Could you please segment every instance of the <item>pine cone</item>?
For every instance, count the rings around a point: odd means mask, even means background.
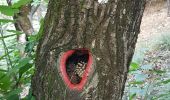
[[[85,69],[87,63],[86,63],[82,61],[81,61],[79,62],[78,62],[76,66],[75,73],[76,74],[80,77],[82,77],[83,73],[84,73]]]

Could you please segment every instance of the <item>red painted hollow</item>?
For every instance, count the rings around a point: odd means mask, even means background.
[[[76,90],[81,91],[85,85],[88,79],[89,74],[91,70],[92,64],[92,56],[90,52],[89,51],[89,50],[82,48],[80,49],[78,49],[70,50],[66,52],[61,56],[60,63],[60,69],[61,75],[65,83],[68,87],[70,90]],[[66,63],[67,59],[71,56],[76,52],[79,51],[82,53],[87,53],[88,55],[88,59],[86,67],[82,76],[81,81],[77,84],[73,84],[70,79],[66,70]]]

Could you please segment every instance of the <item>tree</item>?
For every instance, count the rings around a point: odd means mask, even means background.
[[[47,13],[45,18],[44,25],[42,33],[42,37],[37,48],[36,65],[35,69],[35,74],[32,79],[32,84],[33,94],[37,100],[106,100],[119,100],[122,98],[126,80],[129,67],[134,51],[138,35],[140,31],[140,25],[145,5],[145,0],[108,0],[108,2],[99,3],[97,0],[50,0],[49,3]],[[80,74],[75,74],[78,63],[83,64],[87,67],[81,67],[81,71],[84,71],[83,76]],[[83,80],[85,80],[85,84],[80,85]],[[72,76],[74,80],[72,82]]]

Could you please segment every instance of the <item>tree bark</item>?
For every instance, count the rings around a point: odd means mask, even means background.
[[[49,3],[47,13],[45,19],[45,23],[42,37],[37,48],[37,53],[36,62],[35,73],[32,79],[33,94],[37,100],[121,100],[123,93],[130,63],[134,52],[135,46],[140,29],[140,25],[145,5],[145,0],[110,0],[106,3],[100,3],[96,0],[50,0]],[[78,49],[79,48],[85,48],[89,50],[92,55],[93,64],[87,81],[85,85],[81,91],[71,90],[63,80],[63,78],[59,69],[60,64],[60,60],[64,52],[74,49]]]

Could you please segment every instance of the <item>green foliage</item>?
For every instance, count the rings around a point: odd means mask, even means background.
[[[6,38],[17,35],[24,34],[22,32],[11,30],[6,30],[9,32],[15,33],[13,34],[2,36],[0,38],[1,41],[3,39]]]
[[[42,2],[39,0],[33,0],[32,5],[37,6]]]
[[[168,53],[167,51],[169,47],[169,42],[165,39],[163,40],[162,40],[161,44],[157,44],[158,46],[153,45],[158,48],[153,49],[155,50],[151,49],[149,52],[147,48],[145,49],[140,48],[140,50],[138,50],[134,53],[136,53],[130,66],[128,80],[126,86],[124,98],[126,98],[122,100],[128,100],[126,99],[133,100],[138,100],[136,99],[145,100],[169,100],[170,98],[170,90],[169,92],[170,84],[170,78],[169,73],[170,69],[168,69],[168,66],[166,66],[167,57]],[[166,38],[169,39],[166,33]],[[167,54],[162,53],[162,52],[166,52]],[[150,51],[153,50],[152,52]]]
[[[13,23],[16,21],[9,19],[0,19],[0,25],[1,25],[12,22]]]
[[[14,51],[10,53],[10,55],[12,62],[13,66],[9,68],[9,70],[0,69],[0,94],[2,94],[4,99],[11,100],[18,100],[19,97],[20,99],[20,95],[18,95],[22,92],[23,88],[20,87],[21,84],[24,85],[30,84],[31,80],[31,75],[32,75],[34,71],[33,72],[34,68],[34,61],[33,63],[34,56],[29,57],[28,55],[28,57],[24,57],[24,58],[19,55],[20,53],[17,54],[16,51]],[[14,54],[16,58],[12,58],[11,54]],[[14,88],[15,86],[15,90]],[[14,99],[11,99],[12,98]]]
[[[0,12],[5,15],[10,16],[14,16],[14,14],[19,12],[19,9],[13,8],[10,6],[0,5]]]
[[[0,18],[0,31],[1,33],[0,40],[2,43],[0,42],[0,100],[20,100],[18,99],[27,100],[35,100],[35,99],[32,95],[32,89],[30,88],[32,75],[34,72],[34,64],[36,47],[43,33],[44,20],[43,19],[39,22],[40,24],[40,28],[38,33],[35,32],[33,35],[28,36],[27,41],[25,44],[20,44],[20,43],[16,41],[18,36],[25,33],[16,30],[11,28],[7,28],[8,26],[11,27],[10,25],[15,23],[18,20],[13,20],[9,18]],[[4,16],[8,16],[12,17],[19,12],[20,7],[24,6],[25,5],[30,4],[34,6],[38,6],[41,2],[38,0],[13,0],[11,6],[4,5],[0,5],[0,13]],[[29,94],[23,97],[22,96],[21,94],[25,91],[25,87],[28,87],[29,91],[27,90]],[[24,51],[24,55],[22,54]]]
[[[139,67],[139,65],[137,63],[133,62],[132,62],[130,66],[130,68],[129,72],[134,71],[136,71]]]
[[[165,100],[165,98],[169,98],[170,96],[169,92],[170,84],[170,78],[168,72],[160,69],[156,69],[152,67],[154,66],[150,64],[144,65],[139,66],[139,64],[132,62],[130,68],[129,75],[129,79],[130,79],[127,83],[126,90],[129,95],[129,100],[137,100],[135,99],[139,98],[143,100],[156,100],[160,99],[161,100]],[[164,78],[167,77],[166,79]]]
[[[18,72],[20,69],[22,73],[22,68],[24,70],[23,66],[24,68],[28,63],[29,65],[29,60],[30,62],[31,58],[21,58],[18,63],[19,64],[17,64],[12,68],[9,70],[8,74],[10,75],[14,73],[18,73]]]
[[[5,56],[10,55],[10,53],[14,52],[12,51],[11,51],[7,53],[1,56],[0,55],[0,60],[4,59],[4,57],[7,57]]]
[[[19,93],[23,92],[22,91],[22,89],[20,88],[16,88],[18,89],[15,89],[7,93],[4,97],[4,99],[9,100],[19,100]]]
[[[165,80],[159,83],[167,84],[170,83],[170,79],[166,79],[168,80]]]
[[[30,87],[31,83],[31,79],[32,75],[34,72],[34,66],[35,54],[36,46],[41,35],[39,34],[38,36],[37,34],[29,36],[27,41],[26,44],[21,44],[16,41],[18,36],[26,33],[20,32],[22,31],[12,30],[7,28],[10,24],[14,24],[15,20],[12,20],[8,18],[2,18],[4,19],[0,19],[0,31],[1,35],[0,37],[0,41],[2,41],[2,45],[0,45],[0,97],[1,95],[0,100],[17,100],[21,99],[21,96],[22,93],[26,85],[27,86],[28,86],[30,90],[28,95],[24,97],[22,97],[23,100],[35,100],[35,99],[32,95],[32,91]],[[0,10],[1,14],[3,14],[7,16],[14,16],[14,14],[19,13],[19,8],[24,5],[28,4],[33,0],[19,0],[11,6],[0,5]],[[24,56],[20,53],[23,52],[26,54]],[[40,31],[39,33],[42,32],[42,27]],[[4,52],[1,51],[2,47]],[[4,63],[5,60],[5,65]]]
[[[154,72],[152,73],[161,74],[165,73],[167,72],[162,70],[156,69],[157,70],[154,69],[150,71]]]
[[[48,0],[42,0],[47,3],[50,1]]]
[[[12,84],[10,77],[6,75],[6,73],[1,70],[0,73],[0,92],[7,92],[10,88],[11,82]]]
[[[33,0],[19,0],[19,1],[13,4],[12,7],[13,8],[19,8],[24,5],[28,4]]]
[[[28,4],[33,0],[19,0],[19,1],[13,4],[12,6],[0,5],[0,12],[5,15],[8,16],[14,16],[14,14],[19,13],[19,8],[24,5]],[[14,21],[6,19],[2,19],[1,18],[0,23],[5,23],[12,22]]]
[[[137,84],[144,84],[144,82],[142,81],[133,81],[128,84],[134,84],[132,85]]]
[[[36,37],[36,39],[38,42],[41,38],[43,33],[44,23],[44,18],[40,20],[40,28],[38,33]]]
[[[170,34],[168,33],[161,34],[158,38],[155,38],[156,43],[152,43],[152,45],[148,45],[148,43],[144,44],[140,44],[140,48],[136,48],[135,54],[134,54],[132,62],[130,66],[128,80],[126,84],[126,86],[124,98],[131,100],[139,100],[137,99],[144,100],[170,100],[170,78],[169,74],[170,74],[169,64],[167,63],[165,63],[169,61],[169,56],[168,56],[170,52],[169,53],[170,47]]]
[[[131,95],[130,94],[129,100],[133,100],[133,99],[136,95],[136,93],[135,93]]]

